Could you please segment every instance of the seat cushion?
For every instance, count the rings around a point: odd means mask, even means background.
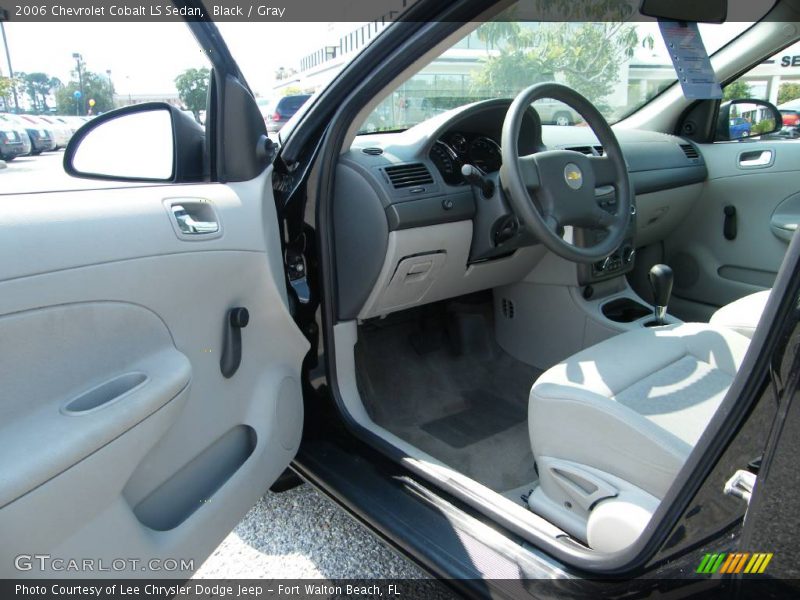
[[[751,339],[760,320],[770,296],[771,290],[766,290],[745,296],[733,302],[722,307],[713,314],[710,320],[711,325],[730,328]]]
[[[529,409],[529,429],[534,457],[549,457],[586,465],[624,480],[660,499],[674,479],[722,400],[744,358],[750,340],[734,331],[709,325],[688,323],[624,333],[576,354],[546,371],[532,386]]]

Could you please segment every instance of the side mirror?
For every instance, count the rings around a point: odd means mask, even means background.
[[[782,130],[782,116],[777,108],[769,102],[753,99],[737,99],[720,104],[715,141],[729,141],[767,135]]]
[[[205,131],[193,118],[167,103],[155,102],[123,107],[96,117],[79,129],[67,145],[64,157],[64,169],[70,176],[107,180],[137,182],[195,182],[205,180],[207,171],[204,159]]]

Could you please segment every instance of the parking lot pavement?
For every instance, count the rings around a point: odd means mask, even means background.
[[[309,485],[304,485],[279,494],[268,492],[197,571],[194,578],[248,578],[286,579],[305,578],[348,579],[378,578],[391,579],[418,579],[428,577],[425,573],[385,546],[365,528]]]
[[[382,544],[365,528],[307,484],[280,494],[268,492],[250,511],[199,569],[195,578],[325,578],[336,579],[359,578],[391,578],[414,579],[427,577],[422,571]],[[109,187],[109,183],[71,178],[62,170],[63,151],[45,153],[36,157],[20,157],[8,163],[8,167],[0,172],[0,194],[50,190],[80,189]]]

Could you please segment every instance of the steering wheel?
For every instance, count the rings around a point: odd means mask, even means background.
[[[510,105],[503,124],[501,145],[502,165],[500,172],[501,183],[515,213],[522,222],[549,250],[572,262],[589,263],[601,260],[614,252],[624,240],[631,213],[632,193],[628,170],[617,139],[609,124],[597,109],[584,97],[570,88],[556,83],[540,83],[523,90]],[[518,143],[523,117],[532,103],[543,98],[558,100],[577,111],[587,122],[604,148],[604,156],[588,156],[571,150],[546,150],[519,157]],[[608,233],[600,242],[588,247],[578,247],[562,238],[563,226],[571,226],[604,230]],[[616,212],[612,214],[599,206],[594,192],[597,186],[614,186],[616,194]]]

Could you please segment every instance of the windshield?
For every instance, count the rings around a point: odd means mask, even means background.
[[[620,120],[648,102],[676,81],[676,75],[656,21],[622,22],[545,22],[513,21],[513,7],[493,21],[483,23],[440,55],[420,71],[393,91],[371,114],[360,129],[362,133],[406,129],[447,110],[489,98],[513,98],[523,89],[537,82],[557,81],[575,89],[589,99],[611,123]],[[752,23],[730,22],[722,24],[700,24],[699,28],[707,51],[712,54],[752,25]],[[583,120],[574,110],[560,103],[543,99],[534,104],[544,124],[579,125]]]

